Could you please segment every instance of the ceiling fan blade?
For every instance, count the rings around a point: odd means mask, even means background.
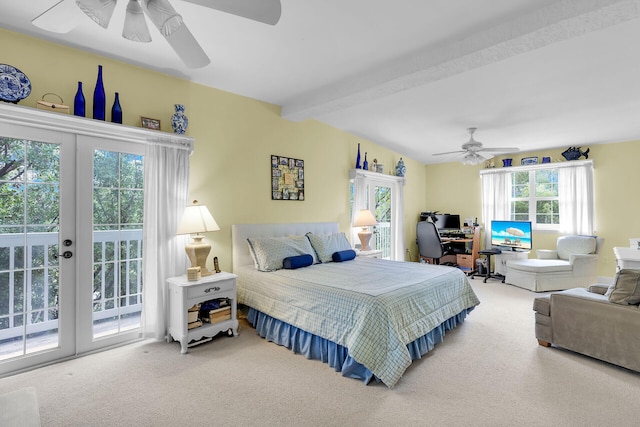
[[[218,10],[228,13],[271,25],[275,25],[279,20],[281,16],[281,4],[280,0],[183,0],[191,3]]]
[[[445,152],[432,154],[435,156],[442,155],[455,154],[459,153],[463,153],[468,152],[465,150],[457,150],[459,151]]]
[[[185,64],[190,68],[200,68],[210,64],[210,59],[184,23],[171,34],[164,37],[170,45]]]
[[[494,152],[514,152],[519,151],[519,148],[511,147],[506,147],[502,148],[482,148],[475,151]]]
[[[61,0],[31,21],[32,24],[44,30],[57,33],[67,33],[77,26],[82,13],[80,9],[76,6],[75,0]]]

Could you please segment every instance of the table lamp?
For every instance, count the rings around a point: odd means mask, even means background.
[[[205,205],[198,205],[195,199],[193,205],[186,207],[178,226],[177,235],[190,234],[193,241],[185,246],[185,251],[191,263],[191,267],[200,267],[202,277],[213,274],[206,269],[206,261],[211,249],[211,245],[202,241],[204,236],[200,235],[201,232],[216,231],[221,230]]]
[[[354,222],[354,227],[362,227],[362,230],[358,234],[361,244],[361,251],[367,251],[371,250],[369,243],[372,233],[368,228],[370,226],[377,225],[377,222],[372,212],[367,209],[362,209],[358,214]]]

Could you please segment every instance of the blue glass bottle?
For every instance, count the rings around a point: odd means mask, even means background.
[[[100,120],[105,120],[106,101],[106,97],[103,82],[102,69],[102,65],[98,65],[98,75],[96,85],[94,92],[93,101],[93,118]]]
[[[363,164],[363,168],[364,170],[368,170],[367,151],[366,153],[365,151],[365,156]]]
[[[361,163],[360,144],[361,143],[358,143],[358,148],[356,162],[355,168],[357,169],[361,169],[362,168]]]
[[[122,109],[119,100],[119,93],[115,91],[115,98],[114,103],[112,107],[111,114],[112,122],[122,124]]]
[[[85,117],[85,99],[82,88],[82,82],[78,82],[78,87],[77,92],[74,99],[74,115],[77,116]]]

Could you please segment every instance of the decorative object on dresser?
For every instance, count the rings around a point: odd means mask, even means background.
[[[203,237],[200,233],[221,230],[205,205],[198,205],[195,199],[193,205],[185,208],[183,215],[178,226],[177,235],[187,234],[191,234],[193,241],[185,246],[185,251],[191,263],[191,267],[200,267],[201,275],[206,276],[213,274],[206,268],[206,261],[210,251],[211,245],[202,241]]]
[[[361,244],[361,251],[370,251],[369,243],[372,233],[368,228],[369,226],[373,226],[378,224],[372,212],[367,209],[362,209],[358,214],[354,222],[354,227],[362,227],[362,230],[358,234]]]
[[[188,117],[184,114],[185,110],[185,106],[181,104],[174,104],[175,111],[171,118],[171,124],[173,129],[175,133],[180,134],[185,134],[188,126]]]
[[[303,201],[305,197],[304,182],[304,160],[275,155],[271,155],[271,188],[272,200],[294,200]]]

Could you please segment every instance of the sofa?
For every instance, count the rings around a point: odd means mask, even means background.
[[[506,261],[506,274],[504,282],[535,292],[544,292],[571,289],[577,287],[586,287],[597,282],[597,266],[599,255],[599,251],[603,243],[603,239],[595,236],[570,235],[558,237],[557,242],[557,248],[553,250],[536,250],[536,259],[517,259]]]
[[[576,288],[553,293],[535,298],[533,306],[535,313],[535,335],[540,345],[546,347],[555,346],[579,353],[636,371],[640,371],[640,306],[640,270],[621,270],[616,275],[613,286],[599,284],[593,285],[588,288]]]

